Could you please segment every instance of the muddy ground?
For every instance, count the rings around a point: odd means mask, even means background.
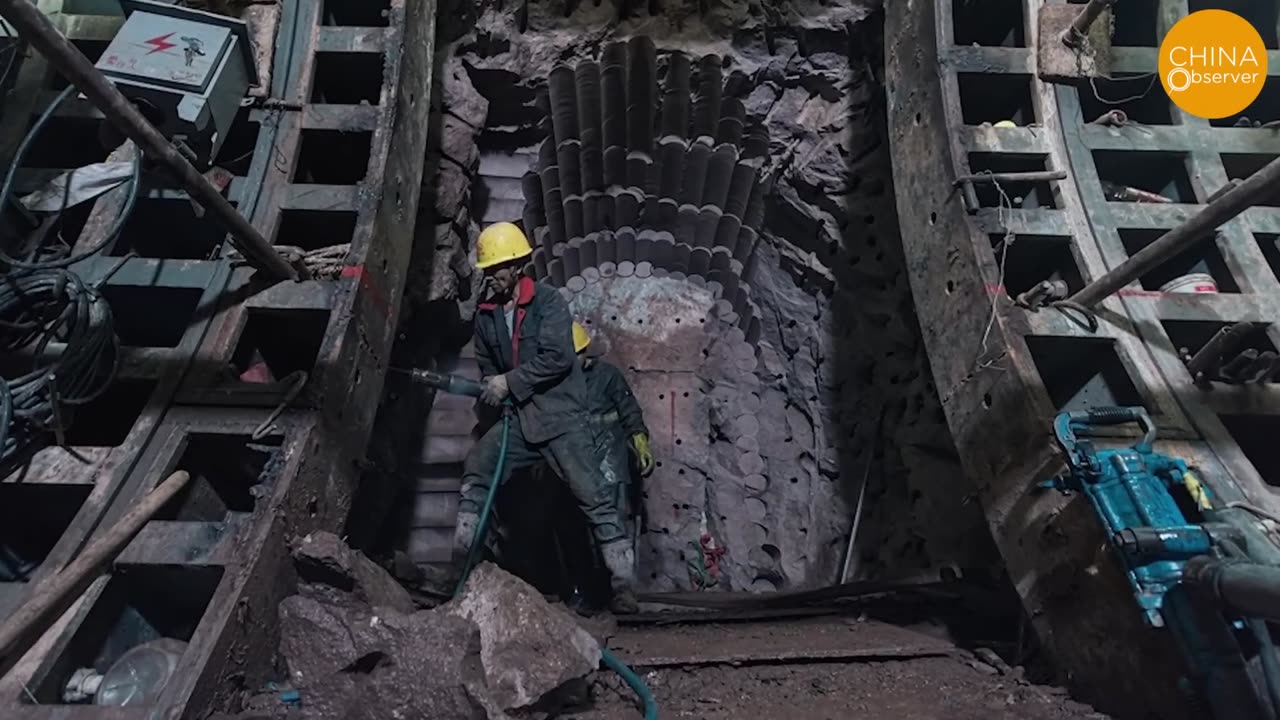
[[[1071,700],[1063,689],[1029,683],[1019,668],[1008,666],[991,651],[960,649],[937,626],[904,627],[859,617],[823,617],[767,622],[678,625],[650,625],[616,628],[607,642],[616,654],[639,670],[658,700],[662,718],[693,718],[711,720],[842,720],[853,718],[903,720],[1102,720],[1104,715]],[[593,708],[564,716],[582,720],[631,720],[642,717],[633,693],[612,673],[598,673],[592,688]]]

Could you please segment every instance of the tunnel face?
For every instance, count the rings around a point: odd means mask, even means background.
[[[672,12],[615,25],[617,6],[583,4],[566,17],[534,2],[525,17],[510,9],[486,8],[456,35],[446,67],[434,209],[437,253],[462,269],[478,226],[502,220],[522,222],[535,246],[530,272],[562,291],[578,319],[607,344],[606,359],[622,369],[643,407],[660,466],[645,484],[647,522],[640,540],[640,576],[645,590],[693,589],[768,590],[826,584],[840,577],[858,499],[863,505],[851,572],[869,574],[952,562],[977,569],[996,564],[972,486],[959,468],[922,351],[899,240],[878,70],[883,63],[879,20],[859,2],[816,8],[792,28],[777,28],[732,2],[677,19]],[[438,257],[428,298],[447,297],[475,280]],[[416,527],[420,539],[418,560],[439,557],[445,527]],[[419,503],[446,502],[438,478],[422,476]],[[465,320],[475,299],[461,301]]]

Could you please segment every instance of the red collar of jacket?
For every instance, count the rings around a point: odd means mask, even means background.
[[[532,302],[536,293],[536,288],[535,281],[531,278],[526,276],[520,278],[517,284],[516,291],[517,306],[526,306]],[[490,311],[495,310],[499,307],[500,303],[490,301],[488,302],[482,302],[478,305],[481,310]]]

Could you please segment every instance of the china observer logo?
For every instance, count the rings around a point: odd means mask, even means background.
[[[1239,15],[1224,10],[1204,10],[1189,15],[1174,25],[1161,44],[1159,59],[1159,76],[1166,92],[1176,105],[1189,114],[1206,119],[1217,119],[1237,114],[1249,106],[1260,94],[1266,77],[1268,60],[1264,44],[1258,31]]]

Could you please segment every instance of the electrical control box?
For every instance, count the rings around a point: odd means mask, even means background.
[[[192,162],[201,168],[211,164],[226,137],[249,87],[257,84],[257,70],[246,24],[238,19],[149,0],[119,0],[127,19],[95,65],[117,86],[164,135],[189,152]]]

